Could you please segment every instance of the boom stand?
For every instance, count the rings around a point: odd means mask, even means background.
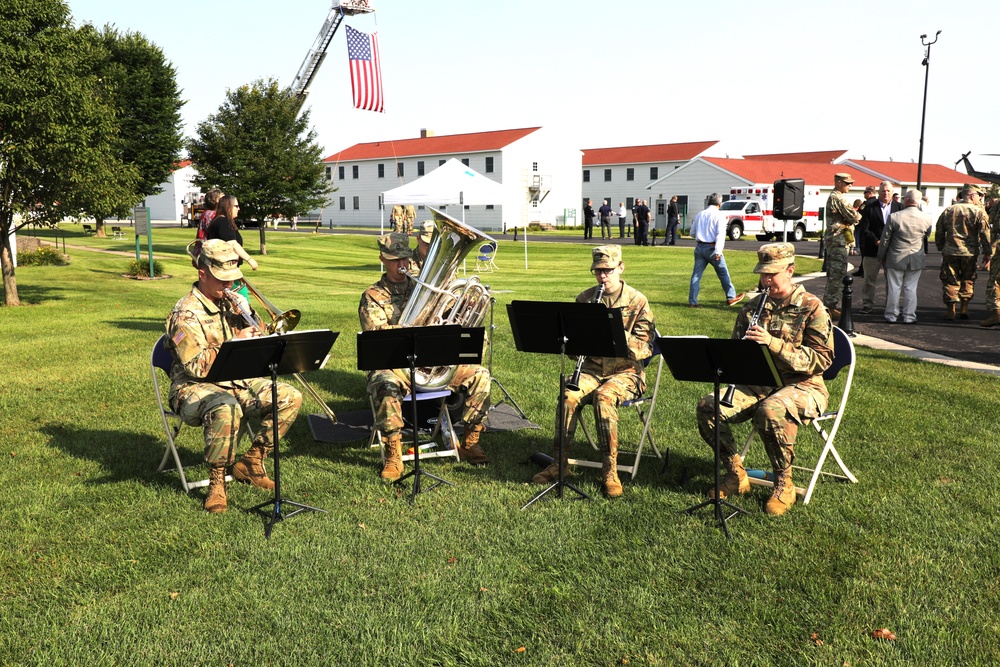
[[[500,388],[505,397],[490,407],[490,411],[508,400],[522,419],[528,419],[525,413],[495,375],[493,371],[493,333],[497,327],[494,324],[494,307],[496,300],[492,295],[490,298],[489,352],[488,369],[490,373],[491,384]]]
[[[580,303],[513,301],[507,306],[516,347],[519,351],[556,354],[561,354],[560,385],[557,409],[557,453],[559,461],[559,471],[557,481],[533,497],[521,510],[527,508],[553,490],[558,498],[563,498],[563,488],[567,487],[583,498],[593,498],[565,480],[566,421],[565,410],[566,390],[565,355],[609,357],[627,357],[628,350],[620,308],[610,309],[599,303]]]
[[[705,506],[713,505],[715,518],[721,525],[727,539],[731,539],[727,524],[728,519],[747,512],[720,497],[720,466],[721,462],[720,427],[721,420],[720,387],[722,383],[781,387],[781,382],[768,348],[750,340],[715,339],[688,337],[658,338],[658,343],[673,376],[680,381],[712,382],[714,386],[715,425],[714,438],[714,496],[685,510],[690,514]],[[728,516],[723,512],[723,507],[733,510]]]
[[[484,328],[464,328],[458,325],[411,327],[363,332],[358,334],[357,345],[359,370],[371,371],[407,367],[410,374],[411,392],[416,391],[414,383],[418,359],[421,367],[440,366],[451,366],[459,364],[476,364],[481,362]],[[414,395],[411,401],[411,424],[413,440],[413,469],[395,481],[394,485],[402,485],[407,478],[414,478],[409,501],[414,504],[416,495],[425,490],[429,491],[443,484],[453,485],[452,483],[422,469],[420,465],[420,453],[417,402]],[[421,483],[422,477],[428,477],[436,481],[424,489]]]
[[[256,512],[265,518],[265,536],[269,539],[274,525],[279,521],[305,511],[326,512],[321,509],[282,498],[281,493],[280,457],[277,406],[277,375],[282,374],[292,374],[320,368],[325,364],[330,350],[339,334],[328,330],[316,330],[290,333],[249,339],[229,339],[220,348],[216,360],[205,379],[210,382],[245,379],[270,375],[271,380],[273,465],[274,471],[274,497],[270,500],[247,509],[246,512]],[[283,504],[297,508],[290,512],[283,513]]]

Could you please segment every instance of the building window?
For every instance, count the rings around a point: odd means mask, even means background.
[[[469,158],[465,158],[461,159],[461,161],[464,165],[468,167],[470,165],[470,161]]]
[[[404,175],[404,163],[400,162],[398,163],[397,164],[397,176],[399,177],[403,177]]]
[[[332,178],[332,167],[328,166],[325,169],[325,174],[326,180],[331,180]]]
[[[634,168],[627,168],[626,173],[626,180],[629,181],[634,181]],[[609,180],[611,179],[607,179],[605,180]]]
[[[537,162],[533,162],[532,165],[532,170],[533,172],[537,172],[538,170],[538,164]]]
[[[421,176],[425,175],[425,165],[424,161],[418,161],[417,164],[417,176]]]
[[[610,169],[605,169],[604,172],[604,182],[608,182],[612,181],[612,170]]]
[[[589,169],[585,169],[584,171],[583,169],[583,182],[590,182],[590,171]]]
[[[489,204],[485,206],[486,210],[494,210],[494,205],[490,204]]]
[[[446,160],[444,159],[439,159],[439,166],[441,166],[445,164]]]
[[[658,177],[658,167],[650,167],[650,177],[649,175],[650,180],[656,180]]]
[[[352,178],[354,179],[358,179],[359,177],[359,166],[357,165],[353,165],[352,168]]]
[[[485,157],[485,173],[494,173],[494,157]]]
[[[384,164],[380,162],[377,166],[378,178],[384,178]]]
[[[345,196],[341,196],[340,198],[339,196],[339,209],[342,210],[346,210],[346,198]]]
[[[634,204],[634,199],[631,197],[627,197],[626,199],[625,206],[626,204],[626,209],[630,211],[632,208]]]
[[[464,208],[465,210],[469,210],[470,206],[469,205],[465,205]]]
[[[338,167],[338,179],[340,180],[344,180],[345,178],[345,167],[341,165],[341,166]]]
[[[356,210],[360,210],[360,197],[358,196],[354,196],[353,199],[353,209]]]

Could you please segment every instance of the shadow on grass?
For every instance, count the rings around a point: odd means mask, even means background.
[[[19,283],[17,287],[17,293],[22,305],[39,305],[46,301],[60,301],[65,298],[62,294],[64,290],[60,288],[41,285],[27,284]],[[0,290],[0,297],[5,298],[6,294],[4,290]]]
[[[86,484],[103,484],[129,480],[154,481],[157,477],[156,469],[165,447],[165,439],[145,434],[121,430],[100,430],[82,429],[66,424],[48,424],[39,430],[50,439],[50,444],[77,459],[89,459],[99,464],[104,471],[104,475],[86,480]]]
[[[164,323],[163,319],[155,318],[132,318],[134,319],[112,320],[108,320],[103,323],[125,330],[143,331],[164,333]]]

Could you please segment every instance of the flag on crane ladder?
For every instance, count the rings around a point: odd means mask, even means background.
[[[377,33],[368,34],[346,26],[346,35],[354,104],[355,108],[380,112],[384,112],[381,72],[377,38]]]

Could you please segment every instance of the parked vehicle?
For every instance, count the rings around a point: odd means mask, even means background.
[[[720,209],[727,218],[727,235],[729,239],[736,240],[747,234],[755,234],[758,240],[764,241],[782,237],[787,232],[787,240],[795,242],[800,241],[808,234],[821,232],[822,226],[818,213],[822,202],[819,186],[806,186],[804,194],[803,217],[798,220],[780,220],[775,218],[771,207],[773,199],[773,184],[757,184],[732,188],[730,192],[730,199],[722,203]]]

